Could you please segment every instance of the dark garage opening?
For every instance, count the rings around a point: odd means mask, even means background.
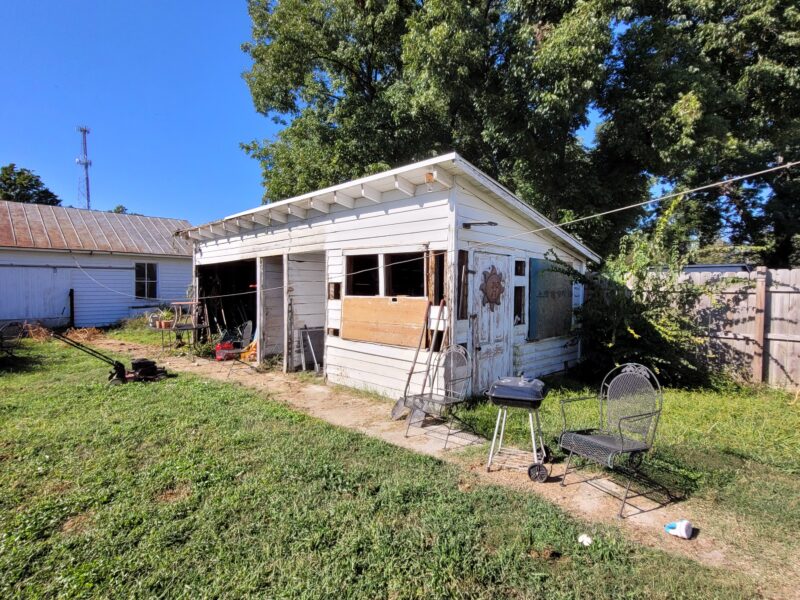
[[[201,265],[197,267],[198,287],[198,296],[207,309],[210,328],[212,335],[237,335],[249,320],[252,324],[251,332],[255,332],[257,321],[257,276],[255,259],[250,259],[211,265]]]

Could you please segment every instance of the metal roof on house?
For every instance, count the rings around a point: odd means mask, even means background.
[[[0,201],[0,248],[68,250],[173,256],[192,256],[192,247],[190,243],[173,235],[177,231],[192,226],[185,220],[112,213],[100,211],[6,201]]]
[[[375,203],[380,203],[400,192],[408,196],[414,196],[418,186],[434,183],[445,188],[453,187],[453,176],[464,177],[487,191],[490,198],[508,207],[538,225],[535,231],[541,235],[558,239],[592,261],[599,262],[601,257],[579,240],[514,195],[511,191],[467,161],[456,152],[447,154],[279,201],[270,203],[211,222],[179,231],[177,236],[199,242],[241,235],[255,229],[280,227],[332,212],[335,206],[352,209],[357,201],[365,199]]]

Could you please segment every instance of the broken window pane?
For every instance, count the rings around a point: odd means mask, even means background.
[[[378,255],[354,255],[346,257],[346,294],[357,296],[375,296],[379,295],[379,286]]]
[[[417,253],[398,253],[385,255],[385,287],[387,296],[409,296],[418,297],[425,296],[425,253],[419,252]]]

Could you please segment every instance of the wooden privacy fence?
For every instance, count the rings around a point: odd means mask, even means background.
[[[700,272],[687,273],[686,277],[698,284],[717,282],[713,296],[705,298],[698,308],[698,317],[704,325],[711,360],[740,378],[755,382],[765,382],[772,386],[794,389],[800,388],[800,269],[770,269],[759,267],[753,271],[736,273]]]

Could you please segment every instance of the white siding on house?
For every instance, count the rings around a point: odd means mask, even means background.
[[[288,224],[270,229],[256,229],[221,239],[198,243],[197,264],[209,264],[277,254],[288,254],[362,248],[376,249],[425,244],[438,244],[445,249],[448,235],[449,191],[441,190],[409,198],[398,191],[396,200],[384,201],[379,204],[363,199],[357,201],[355,210],[333,205],[329,214],[321,214],[306,220],[295,220],[292,216]]]
[[[69,290],[74,288],[75,324],[80,327],[109,325],[142,311],[147,307],[186,298],[186,291],[191,282],[192,258],[171,258],[148,256],[139,257],[102,254],[88,254],[41,251],[0,250],[0,289],[2,293],[0,304],[0,320],[36,320],[52,325],[65,325],[69,318]],[[157,300],[135,299],[135,262],[157,262]]]
[[[378,393],[394,399],[401,397],[413,362],[415,349],[346,340],[333,336],[326,336],[326,375],[330,382]],[[417,373],[412,378],[412,392],[418,392],[421,388],[425,374]],[[418,369],[422,370],[429,354],[424,351],[420,353]]]

